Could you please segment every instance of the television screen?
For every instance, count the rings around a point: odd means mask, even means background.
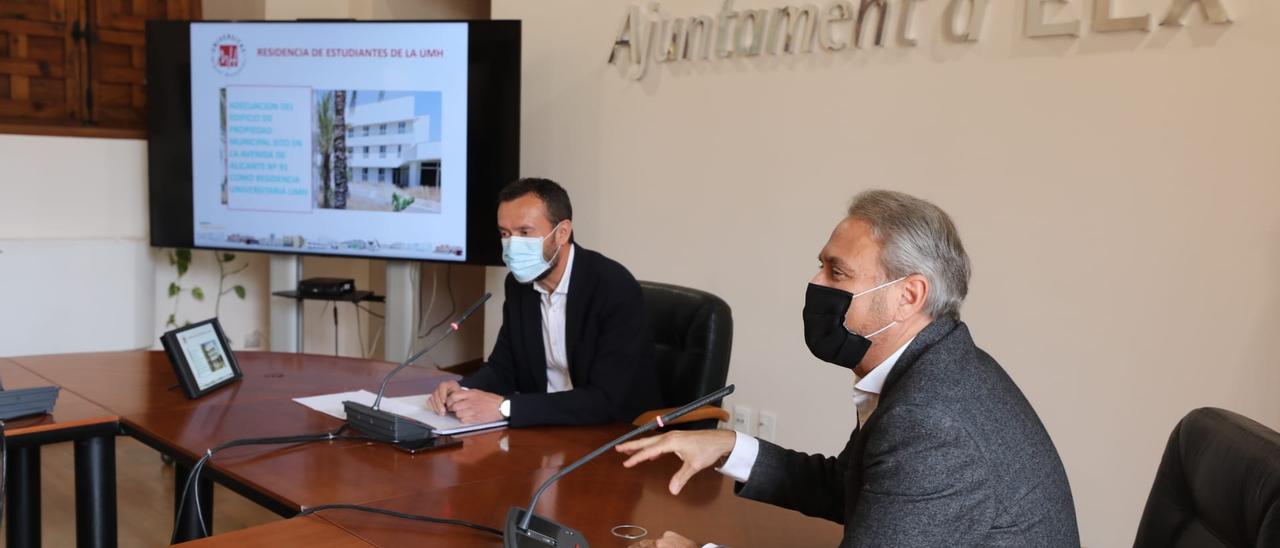
[[[518,176],[519,22],[506,21],[469,22],[150,22],[148,27],[152,245],[165,246],[500,264],[494,222],[497,189]]]

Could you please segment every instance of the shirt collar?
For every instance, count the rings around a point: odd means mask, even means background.
[[[569,288],[574,260],[574,245],[570,242],[566,267],[559,284],[552,293],[562,295],[567,295]],[[539,293],[545,295],[550,294],[543,287],[535,282],[533,285],[535,290]]]
[[[914,339],[914,337],[900,347],[864,377],[858,380],[855,384],[854,389],[861,392],[879,395],[888,376],[891,370]]]

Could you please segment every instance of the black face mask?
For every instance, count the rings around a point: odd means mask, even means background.
[[[845,368],[854,369],[861,361],[873,343],[865,337],[849,332],[844,325],[845,319],[854,295],[842,290],[809,283],[807,290],[803,315],[805,340],[813,355],[822,360]]]

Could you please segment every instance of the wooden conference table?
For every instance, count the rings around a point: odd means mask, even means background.
[[[500,529],[510,506],[526,506],[537,486],[558,469],[630,429],[624,425],[493,430],[466,436],[461,447],[411,455],[386,445],[352,440],[227,449],[213,457],[201,477],[201,509],[209,523],[212,507],[211,479],[290,519],[195,541],[195,546],[398,546],[417,543],[438,546],[500,546],[498,537],[472,530],[344,510],[329,510],[294,518],[301,510],[323,504],[346,503],[466,520]],[[14,387],[55,384],[64,388],[52,416],[8,425],[10,444],[77,440],[77,490],[78,544],[115,546],[114,460],[101,457],[101,439],[120,431],[176,459],[178,486],[185,482],[191,465],[212,446],[235,439],[320,433],[336,430],[342,422],[291,401],[295,397],[373,388],[395,364],[329,356],[251,352],[237,354],[245,379],[198,400],[189,400],[173,386],[174,376],[164,353],[142,351],[24,357],[0,359],[0,379]],[[827,546],[839,544],[841,526],[736,497],[730,480],[712,472],[698,475],[678,497],[669,495],[666,485],[680,463],[672,458],[626,470],[618,453],[608,453],[562,479],[543,496],[536,513],[576,528],[595,546],[626,546],[629,542],[609,532],[615,525],[634,524],[647,528],[652,539],[668,529],[734,546]],[[452,375],[410,367],[389,383],[388,396],[425,393]],[[81,443],[98,447],[96,452],[85,449],[85,460],[100,459],[98,476],[86,472],[85,491],[80,489]],[[178,519],[182,538],[198,537],[193,503]],[[87,518],[83,537],[79,525],[81,510]],[[109,494],[110,510],[97,508]],[[94,534],[111,536],[94,543]]]
[[[115,538],[115,464],[114,439],[118,432],[119,417],[111,411],[63,388],[51,414],[5,421],[5,495],[6,545],[13,547],[39,546],[40,540],[40,450],[43,445],[71,441],[75,443],[74,454],[77,535],[80,546],[102,546],[93,539]],[[23,367],[13,360],[0,358],[0,381],[6,389],[28,388],[55,384]]]

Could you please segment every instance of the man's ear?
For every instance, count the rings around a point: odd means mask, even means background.
[[[571,240],[572,233],[573,229],[573,225],[572,220],[567,219],[562,222],[564,228],[562,229],[563,235],[563,239],[559,245],[563,245]]]
[[[899,299],[895,321],[903,321],[923,311],[930,289],[928,279],[921,274],[913,274],[908,276],[900,282]]]

